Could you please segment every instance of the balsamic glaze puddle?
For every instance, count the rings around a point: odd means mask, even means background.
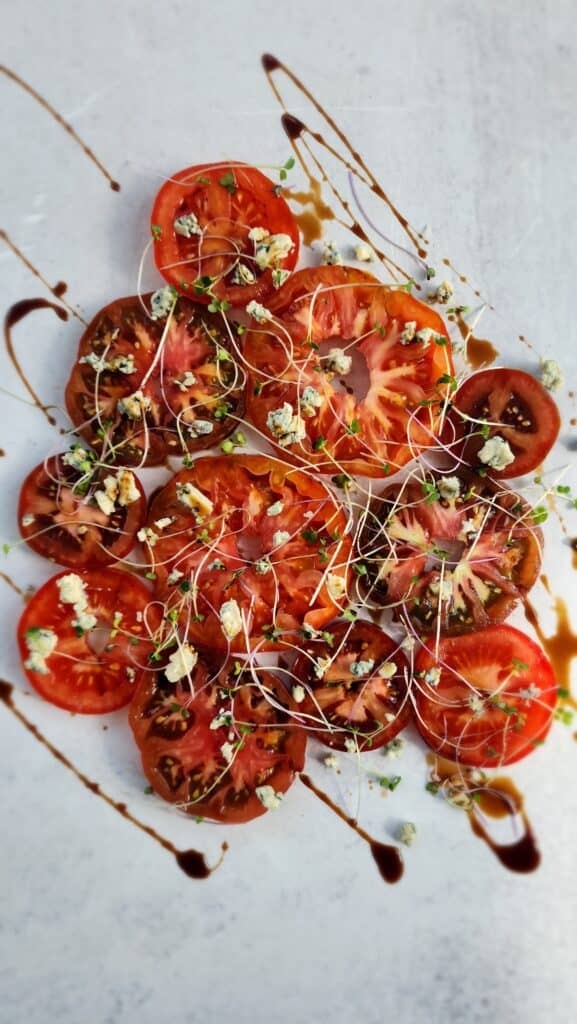
[[[56,747],[45,736],[13,702],[13,686],[0,678],[0,700],[32,735],[39,742],[91,792],[110,806],[125,819],[146,834],[174,856],[177,864],[187,876],[196,879],[207,879],[220,865],[228,847],[227,842],[222,842],[222,855],[212,868],[206,862],[204,854],[194,849],[180,851],[166,838],[137,818],[129,811],[125,803],[116,801],[101,789],[98,783],[90,779],[82,772]]]

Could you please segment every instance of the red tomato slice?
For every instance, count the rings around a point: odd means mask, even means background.
[[[429,746],[443,756],[460,764],[488,768],[513,763],[528,755],[545,737],[550,727],[557,700],[557,687],[553,668],[538,645],[518,630],[506,625],[488,628],[466,636],[441,639],[436,657],[433,641],[420,651],[415,663],[416,679],[415,709],[418,728]]]
[[[151,631],[159,627],[160,617],[151,602],[153,596],[142,582],[130,574],[110,569],[101,569],[80,573],[61,573],[48,580],[31,599],[21,617],[18,626],[18,639],[24,670],[30,684],[46,699],[64,709],[82,714],[99,714],[113,711],[129,703],[138,683],[147,670],[148,659],[153,649],[150,640]],[[94,617],[95,625],[75,625],[82,610],[62,600],[58,583],[66,577],[80,579],[86,600],[84,614]],[[40,649],[39,660],[33,654]]]
[[[164,674],[146,676],[135,695],[130,710],[129,721],[142,756],[143,769],[150,784],[158,795],[190,814],[228,823],[242,823],[261,815],[278,803],[304,765],[306,734],[291,718],[295,708],[274,675],[259,670],[257,685],[234,671],[232,665],[215,675],[200,658],[193,671],[193,694],[187,679],[171,684]]]
[[[542,531],[534,524],[530,508],[520,496],[484,478],[479,479],[461,470],[458,478],[460,495],[450,500],[441,497],[439,490],[449,478],[430,474],[387,489],[370,512],[361,546],[373,598],[383,607],[392,606],[396,617],[408,615],[419,633],[431,633],[439,627],[442,634],[465,633],[504,620],[535,583],[541,568],[543,539]]]
[[[396,643],[377,626],[359,619],[353,624],[339,622],[327,629],[320,639],[307,638],[303,645],[303,652],[297,659],[292,670],[295,682],[304,684],[307,696],[298,706],[299,714],[319,739],[329,747],[345,750],[352,739],[360,751],[374,750],[391,741],[407,724],[411,716],[405,673],[408,666]]]
[[[156,266],[167,282],[182,291],[188,288],[191,295],[203,291],[209,283],[211,294],[236,306],[246,306],[251,300],[264,300],[276,288],[273,271],[292,270],[297,261],[299,248],[299,230],[292,213],[272,182],[256,169],[238,163],[224,162],[218,164],[193,166],[174,174],[162,187],[155,200],[152,212],[152,228]],[[289,252],[275,260],[272,247],[267,254],[248,235],[254,228],[263,228],[268,236],[287,235],[292,245]],[[200,288],[194,286],[201,278],[206,279]],[[270,258],[271,266],[263,266]]]
[[[448,425],[452,432],[447,438],[449,442],[455,436],[464,440],[457,448],[464,458],[484,469],[497,479],[507,479],[534,471],[543,461],[553,446],[560,429],[560,415],[556,403],[538,380],[523,371],[506,368],[484,370],[472,375],[460,387],[453,400],[454,412]],[[483,463],[478,456],[487,439],[497,436],[507,442],[514,456],[514,461],[500,471]],[[459,416],[459,412],[478,421],[473,424]],[[483,421],[488,421],[489,427],[482,430]]]
[[[194,641],[214,650],[258,648],[275,649],[284,644],[283,634],[301,628],[304,623],[320,629],[333,618],[345,601],[351,542],[345,534],[348,519],[333,495],[319,481],[278,461],[258,455],[200,458],[190,470],[179,472],[152,501],[147,525],[156,535],[145,551],[157,580],[156,593],[166,601],[167,613],[176,614]],[[220,615],[235,618],[225,635]],[[154,524],[170,518],[170,526],[158,532]],[[239,616],[245,620],[241,630]]]
[[[453,374],[449,336],[443,321],[432,309],[402,291],[389,289],[367,273],[339,265],[301,270],[286,283],[269,306],[275,319],[245,334],[244,355],[250,369],[247,398],[247,414],[265,436],[295,462],[316,465],[321,473],[356,473],[376,478],[393,473],[434,441],[439,424],[439,410],[450,386],[442,379]],[[277,428],[273,422],[276,411],[287,407],[296,416],[289,431],[285,422]],[[343,357],[353,359],[350,386],[339,367]],[[333,349],[341,350],[341,357],[330,356]]]
[[[149,314],[151,295],[116,300],[98,313],[81,338],[76,362],[66,388],[66,405],[71,418],[83,437],[107,459],[114,459],[126,465],[154,465],[163,461],[167,455],[198,451],[211,446],[232,432],[243,411],[244,376],[232,356],[230,343],[221,318],[209,313],[205,307],[180,297],[171,316],[154,320]],[[92,364],[100,359],[106,366],[101,372]]]
[[[130,470],[117,470],[96,465],[93,454],[76,445],[71,452],[51,457],[33,469],[24,482],[20,494],[18,513],[20,532],[30,547],[45,558],[73,568],[93,568],[111,563],[126,556],[134,545],[136,534],[143,524],[146,513],[146,497],[139,481]]]

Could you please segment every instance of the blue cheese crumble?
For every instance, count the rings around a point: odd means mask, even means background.
[[[267,418],[267,426],[281,447],[285,447],[294,443],[302,442],[306,435],[306,430],[304,422],[301,416],[296,413],[290,403],[285,402],[282,407],[269,411]]]
[[[325,240],[321,257],[321,264],[329,266],[343,264],[343,257],[335,241],[331,240]]]
[[[152,293],[151,300],[151,316],[152,320],[163,319],[172,311],[176,302],[177,296],[176,290],[171,286],[166,286]]]
[[[56,647],[58,638],[56,634],[52,630],[39,627],[33,627],[26,632],[25,636],[25,640],[29,655],[27,659],[24,663],[24,667],[29,670],[41,674],[48,674],[48,669],[46,663],[46,659],[51,655]]]
[[[179,216],[174,220],[173,225],[175,233],[180,236],[186,238],[190,238],[195,235],[202,235],[202,229],[195,214],[193,212]]]
[[[198,660],[198,655],[195,649],[189,644],[182,644],[178,649],[170,655],[167,666],[164,673],[166,678],[169,682],[176,683],[181,679],[190,675]]]
[[[269,322],[273,319],[273,314],[266,307],[254,300],[249,302],[245,308],[247,313],[260,324],[263,324]]]
[[[487,439],[478,453],[479,460],[484,464],[498,471],[503,470],[516,459],[507,441],[499,435],[496,435]]]
[[[350,664],[349,669],[352,676],[356,678],[367,676],[372,672],[375,663],[373,659],[368,659],[364,660],[356,661]]]
[[[232,639],[238,635],[242,630],[243,626],[241,612],[236,599],[232,599],[222,603],[219,614],[222,631],[228,639]]]

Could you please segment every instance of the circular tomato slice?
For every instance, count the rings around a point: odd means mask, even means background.
[[[179,472],[152,500],[148,515],[149,541],[145,550],[156,578],[156,593],[166,602],[167,613],[187,627],[189,637],[202,645],[218,650],[275,649],[284,645],[283,634],[306,625],[320,629],[333,618],[345,601],[351,543],[345,534],[349,523],[341,506],[320,481],[279,461],[258,455],[199,458],[190,470]]]
[[[536,582],[541,567],[543,534],[533,521],[530,507],[517,494],[484,478],[461,471],[458,478],[431,474],[426,477],[411,477],[401,485],[388,488],[369,513],[361,547],[373,598],[383,607],[392,607],[396,617],[408,616],[419,633],[429,633],[439,629],[442,634],[460,634],[503,621]]]
[[[271,181],[256,169],[239,163],[224,162],[187,168],[173,175],[162,187],[155,200],[152,212],[152,230],[156,265],[167,282],[180,290],[189,289],[207,302],[209,294],[236,306],[246,306],[250,301],[266,299],[296,264],[299,247],[298,226],[287,204]]]
[[[377,626],[358,619],[354,624],[337,623],[325,630],[320,638],[308,638],[302,645],[302,653],[297,659],[292,670],[295,683],[304,685],[306,696],[298,707],[299,715],[306,718],[306,724],[324,744],[335,749],[367,751],[376,749],[391,741],[408,723],[411,713],[405,676],[407,663],[397,644]]]
[[[61,573],[48,580],[31,599],[18,622],[18,639],[23,667],[29,682],[43,697],[62,708],[76,713],[96,714],[114,711],[129,702],[138,683],[147,670],[148,658],[152,652],[151,631],[160,627],[160,617],[151,602],[153,596],[142,582],[130,574],[110,569],[101,569],[77,573]]]
[[[484,370],[472,375],[460,387],[453,400],[454,410],[449,422],[446,437],[449,443],[454,443],[454,438],[461,439],[456,448],[463,458],[499,479],[511,478],[531,472],[539,466],[552,448],[560,429],[560,415],[556,403],[538,380],[523,371],[506,368]],[[506,442],[505,458],[511,460],[500,470],[501,451],[492,451],[496,447],[494,438],[501,449]]]
[[[66,405],[71,418],[82,436],[108,460],[115,458],[126,465],[154,465],[163,461],[167,455],[199,451],[216,443],[232,431],[243,411],[244,376],[233,357],[222,319],[208,312],[203,306],[178,297],[173,309],[154,319],[148,311],[151,307],[151,295],[116,300],[98,313],[81,338],[76,362],[66,388]]]
[[[150,784],[158,795],[190,814],[228,823],[246,822],[276,807],[304,764],[306,734],[292,718],[295,708],[273,674],[259,670],[257,686],[248,673],[223,668],[217,675],[199,658],[189,679],[169,682],[163,673],[146,677],[135,694],[130,710],[129,721],[142,756],[143,769]]]
[[[30,547],[45,558],[73,568],[92,568],[108,564],[126,556],[133,546],[137,531],[142,527],[146,513],[146,497],[139,481],[131,471],[100,466],[95,462],[94,454],[76,444],[69,452],[51,457],[33,469],[24,482],[20,494],[18,513],[20,532]]]
[[[461,764],[480,767],[496,767],[517,761],[533,751],[544,739],[551,724],[557,699],[557,686],[552,666],[538,645],[517,629],[504,625],[488,627],[471,635],[441,639],[437,655],[432,641],[418,653],[415,666],[415,709],[418,728],[429,746],[444,757]]]
[[[249,371],[246,412],[261,432],[295,462],[315,465],[321,473],[347,473],[378,477],[393,473],[434,441],[439,425],[439,415],[453,370],[448,333],[442,320],[433,310],[406,293],[386,287],[369,274],[339,265],[300,270],[286,283],[269,306],[274,319],[250,330],[245,336],[244,355]]]

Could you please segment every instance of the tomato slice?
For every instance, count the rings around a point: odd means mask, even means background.
[[[31,599],[21,617],[18,626],[18,640],[24,671],[31,686],[52,703],[75,713],[96,714],[114,711],[129,702],[139,681],[148,670],[147,663],[153,648],[151,641],[152,632],[160,626],[160,615],[151,603],[152,595],[142,582],[130,574],[107,568],[77,573],[61,573],[50,578]],[[80,605],[65,598],[79,595]],[[63,592],[63,580],[67,581],[69,593]]]
[[[246,333],[243,353],[250,369],[247,396],[247,413],[258,429],[292,461],[316,466],[321,473],[346,473],[380,477],[396,471],[435,440],[442,401],[449,393],[445,377],[453,374],[449,335],[442,320],[433,310],[406,293],[386,287],[369,274],[339,265],[301,270],[289,279],[269,306],[275,319]]]
[[[407,724],[411,716],[406,679],[407,663],[397,644],[377,626],[358,619],[354,624],[340,622],[329,627],[320,638],[307,638],[302,645],[303,652],[297,659],[291,671],[295,681],[305,686],[306,698],[298,705],[299,715],[306,718],[306,724],[325,745],[337,749],[374,750],[391,741]]]
[[[428,745],[443,756],[460,764],[488,768],[512,763],[530,754],[544,739],[550,727],[557,700],[557,684],[552,666],[538,645],[517,629],[503,625],[490,627],[466,636],[441,639],[436,657],[433,641],[419,652],[415,663],[416,679],[415,707],[418,727]]]
[[[66,388],[66,405],[71,418],[82,436],[108,460],[115,458],[126,465],[155,465],[163,461],[167,454],[193,453],[216,444],[234,429],[243,411],[244,377],[233,357],[222,319],[208,312],[204,306],[179,297],[172,313],[153,319],[146,311],[151,308],[151,295],[119,299],[102,309],[88,327],[80,340],[77,358]]]
[[[245,306],[252,300],[261,301],[270,295],[279,279],[279,272],[292,270],[297,261],[299,248],[299,230],[290,209],[272,182],[257,169],[238,163],[225,162],[193,166],[174,174],[162,187],[155,200],[152,212],[155,263],[167,282],[182,291],[188,288],[191,294],[206,292],[208,284],[212,295],[235,306]],[[276,248],[250,237],[249,231],[262,228],[264,236],[277,238]],[[285,236],[279,250],[278,235]]]
[[[490,481],[461,470],[458,477],[435,475],[412,477],[401,485],[388,488],[370,512],[361,545],[372,597],[383,607],[392,606],[396,618],[408,616],[419,633],[440,632],[447,635],[464,633],[503,621],[537,581],[541,566],[543,539],[542,531],[534,524],[530,507],[519,495]],[[459,493],[453,498],[443,498],[444,488],[456,483]]]
[[[195,642],[215,650],[277,649],[287,642],[282,636],[307,624],[320,629],[333,618],[345,601],[351,541],[346,535],[347,517],[336,499],[320,481],[281,462],[258,455],[202,458],[176,476],[153,498],[147,522],[154,535],[145,550],[156,578],[156,592],[166,603],[168,615],[177,616]],[[155,523],[170,519],[170,525],[158,532]]]
[[[232,664],[215,673],[199,658],[191,679],[193,691],[187,679],[169,683],[163,673],[146,676],[135,694],[129,714],[129,721],[142,756],[143,769],[150,784],[159,796],[190,814],[228,823],[245,823],[277,805],[304,765],[306,734],[291,718],[295,708],[275,676],[259,669],[257,685],[246,671],[239,674]]]
[[[20,533],[30,547],[45,558],[73,568],[93,568],[111,563],[126,556],[134,545],[136,534],[143,524],[146,513],[146,496],[136,476],[130,470],[117,470],[95,464],[94,454],[77,445],[69,452],[51,457],[34,468],[24,481],[20,494],[18,513]]]
[[[462,440],[455,448],[465,459],[499,479],[507,479],[534,471],[543,461],[551,449],[558,435],[561,421],[557,404],[539,381],[526,372],[505,368],[485,370],[474,374],[461,385],[454,399],[454,411],[448,424],[447,440],[451,443],[455,437]],[[495,469],[478,457],[488,439],[498,436],[507,442],[515,460],[501,470]],[[465,420],[459,413],[474,419],[475,423]]]

